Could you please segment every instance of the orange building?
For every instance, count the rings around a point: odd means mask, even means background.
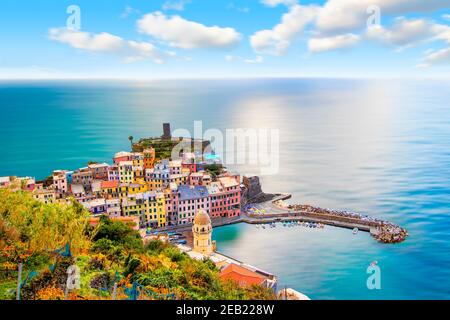
[[[143,153],[144,155],[144,167],[145,169],[149,169],[154,167],[155,159],[156,155],[155,154],[155,149],[153,148],[147,148],[149,149],[144,149]]]
[[[266,277],[260,274],[248,269],[233,263],[231,263],[221,271],[219,276],[221,280],[225,281],[230,280],[235,282],[239,285],[243,287],[247,287],[253,285],[265,285],[266,281]]]
[[[119,182],[117,181],[101,181],[101,189],[102,195],[106,198],[117,198],[119,195]]]

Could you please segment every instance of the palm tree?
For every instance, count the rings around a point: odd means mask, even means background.
[[[131,144],[131,148],[133,148],[133,141],[134,137],[130,135],[128,138],[128,140],[129,140]]]

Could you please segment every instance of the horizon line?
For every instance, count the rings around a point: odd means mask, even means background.
[[[39,77],[35,78],[31,77],[15,78],[0,78],[0,82],[23,82],[27,81],[31,82],[50,81],[164,81],[187,80],[241,80],[288,79],[318,79],[341,80],[450,80],[450,76],[406,76],[408,75],[400,76],[325,76],[327,75],[295,76],[286,75],[284,76],[221,76],[223,77],[215,76],[186,76],[164,77],[147,77],[149,78],[142,77]]]

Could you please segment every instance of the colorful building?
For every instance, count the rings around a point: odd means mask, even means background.
[[[117,165],[113,165],[108,168],[108,180],[111,181],[118,181],[120,180],[119,175],[119,167]]]
[[[54,203],[56,200],[56,194],[53,190],[44,188],[42,184],[36,184],[36,186],[34,190],[33,191],[33,195],[35,199],[42,202],[46,204],[50,203]]]
[[[171,175],[176,175],[181,174],[182,170],[182,161],[180,160],[174,160],[169,162],[169,171]]]
[[[59,199],[63,198],[68,192],[68,185],[66,173],[64,170],[57,170],[55,171],[54,171],[52,176],[53,180],[53,189],[56,193],[56,197]]]
[[[148,148],[143,150],[144,160],[144,168],[146,169],[150,169],[154,167],[156,157],[155,150],[154,148]]]
[[[178,187],[178,224],[188,224],[192,223],[196,212],[201,209],[210,215],[210,207],[209,194],[207,188],[204,186],[188,186],[190,185],[182,186],[184,185]]]
[[[102,181],[101,184],[101,192],[103,197],[106,198],[110,199],[113,198],[118,198],[119,196],[119,182],[117,181]]]
[[[106,206],[106,211],[108,215],[108,217],[112,218],[116,217],[120,217],[122,214],[121,203],[120,199],[116,198],[111,198],[113,199],[107,199],[105,200]]]
[[[253,285],[258,285],[267,287],[267,278],[264,276],[243,266],[231,263],[224,267],[221,271],[219,276],[221,280],[226,281],[232,281],[236,283],[242,287],[249,287]]]
[[[241,195],[240,180],[240,176],[236,175],[232,176],[219,177],[218,180],[222,186],[223,190],[218,199],[211,198],[211,201],[218,201],[216,208],[219,208],[220,216],[230,218],[235,217],[240,215],[241,205]]]
[[[113,160],[114,164],[118,165],[121,162],[127,161],[131,161],[132,159],[132,154],[129,152],[122,151],[115,154]]]
[[[125,216],[138,216],[140,219],[140,225],[145,225],[146,223],[146,203],[144,197],[142,193],[139,193],[135,194],[131,194],[126,197],[122,200],[122,215]]]
[[[11,180],[9,176],[7,177],[0,177],[0,188],[8,188],[10,186],[11,182]]]
[[[145,215],[146,219],[146,226],[155,228],[162,227],[166,226],[167,222],[166,213],[166,209],[165,198],[164,193],[158,192],[147,192],[143,194],[146,205]]]
[[[101,215],[107,213],[107,210],[106,203],[105,199],[94,199],[83,203],[83,206],[88,210],[94,215]]]
[[[167,219],[166,224],[169,226],[174,226],[178,224],[178,186],[177,184],[173,182],[169,184],[169,188],[164,189],[165,202],[166,212],[166,217]]]
[[[109,165],[106,163],[95,163],[97,164],[92,164],[88,165],[89,170],[91,170],[93,178],[93,179],[100,180],[107,180],[108,178],[108,173]]]
[[[134,180],[133,166],[133,162],[131,161],[123,161],[118,164],[119,169],[119,181],[122,183],[132,183]]]
[[[91,171],[87,168],[80,168],[80,169],[74,172],[72,176],[72,183],[75,184],[79,184],[83,185],[85,189],[89,189],[93,180],[93,176]]]

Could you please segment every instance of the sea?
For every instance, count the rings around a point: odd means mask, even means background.
[[[405,242],[398,244],[380,244],[367,233],[331,227],[320,229],[293,227],[258,228],[253,225],[239,224],[213,229],[213,237],[220,252],[277,275],[279,288],[290,287],[305,294],[312,299],[450,299],[450,82],[429,80],[314,79],[253,79],[130,81],[32,81],[0,82],[0,175],[32,176],[42,180],[56,169],[74,169],[85,166],[88,161],[111,162],[114,152],[130,149],[130,134],[136,141],[142,137],[162,135],[162,123],[170,122],[173,131],[180,129],[194,134],[195,123],[201,123],[203,132],[213,128],[217,132],[240,129],[275,132],[277,160],[274,171],[262,173],[263,159],[230,162],[227,166],[230,171],[259,176],[265,192],[284,192],[293,195],[289,202],[353,211],[392,221],[407,229],[410,235]],[[378,265],[378,288],[369,285],[371,274],[367,268],[372,264]]]

